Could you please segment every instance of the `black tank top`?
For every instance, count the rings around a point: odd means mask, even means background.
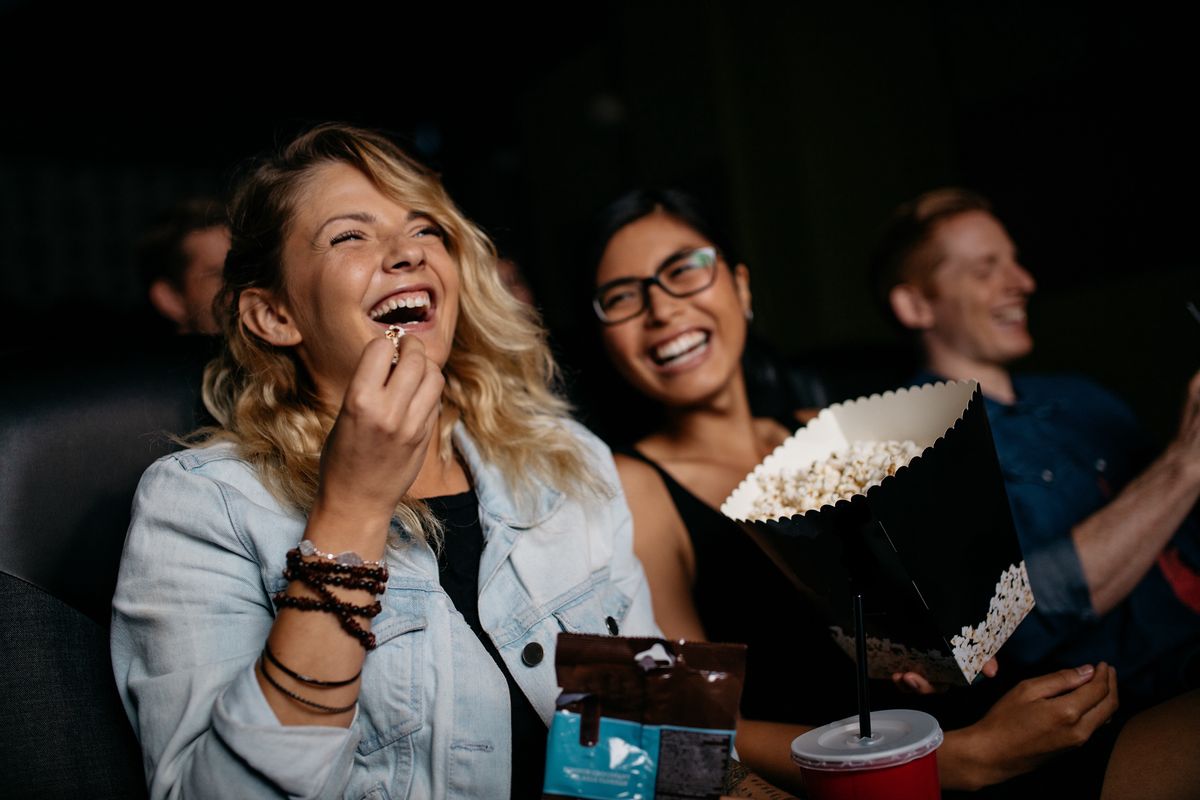
[[[478,502],[474,489],[458,495],[429,498],[425,501],[433,514],[443,523],[445,534],[438,556],[440,582],[453,603],[502,672],[508,684],[512,719],[512,766],[510,796],[514,798],[539,797],[542,791],[548,729],[514,679],[491,639],[482,628],[478,607],[479,567],[485,542],[478,514]]]
[[[613,450],[652,466],[663,480],[691,539],[695,557],[694,603],[709,641],[747,643],[747,669],[741,711],[749,719],[818,725],[856,714],[855,667],[808,608],[805,599],[738,525],[687,490],[657,464],[632,448],[618,447]],[[1103,726],[1083,747],[1054,759],[1034,772],[971,794],[945,791],[945,797],[978,800],[1021,800],[1034,794],[1098,798],[1108,758],[1124,720],[1117,724]],[[981,718],[1012,682],[1001,679],[985,681],[972,687],[929,696],[901,694],[886,681],[871,681],[872,708],[916,708],[937,716],[944,731],[971,724]]]
[[[856,691],[854,666],[808,609],[805,599],[738,525],[691,493],[657,464],[632,448],[617,448],[618,452],[648,464],[659,473],[689,534],[695,557],[695,577],[692,589],[693,601],[708,639],[715,642],[739,642],[747,644],[747,668],[741,710],[747,718],[794,723],[822,724],[855,713]]]

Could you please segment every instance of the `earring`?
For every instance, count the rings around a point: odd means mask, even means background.
[[[754,313],[752,309],[747,309],[745,312],[745,318],[748,323],[752,323],[754,319]]]

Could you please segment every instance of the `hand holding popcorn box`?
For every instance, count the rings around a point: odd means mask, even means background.
[[[852,597],[861,591],[867,607],[867,645],[872,677],[887,678],[894,672],[915,671],[940,684],[970,684],[1034,605],[978,385],[971,381],[928,385],[854,400],[827,408],[767,457],[726,500],[721,511],[742,525],[809,600],[847,654],[854,657]]]

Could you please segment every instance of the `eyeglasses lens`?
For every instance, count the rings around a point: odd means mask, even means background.
[[[700,292],[712,284],[715,275],[716,255],[714,248],[705,247],[694,251],[663,266],[654,277],[645,279],[631,278],[615,281],[607,286],[595,299],[594,304],[601,319],[609,323],[621,322],[638,315],[645,309],[650,285],[656,284],[672,296],[683,297]]]

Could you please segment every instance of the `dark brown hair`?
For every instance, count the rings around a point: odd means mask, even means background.
[[[941,257],[930,247],[936,227],[945,220],[972,211],[992,212],[992,204],[983,196],[970,190],[954,187],[945,187],[928,191],[898,207],[885,226],[873,253],[871,275],[876,298],[889,318],[893,317],[889,300],[890,291],[897,285],[908,283],[927,288]]]
[[[190,233],[226,226],[226,212],[222,203],[211,197],[193,197],[181,201],[158,218],[149,229],[144,232],[138,241],[136,251],[136,263],[140,280],[147,288],[160,279],[164,279],[177,288],[182,289],[184,274],[188,265],[186,256],[182,249],[183,241]]]

